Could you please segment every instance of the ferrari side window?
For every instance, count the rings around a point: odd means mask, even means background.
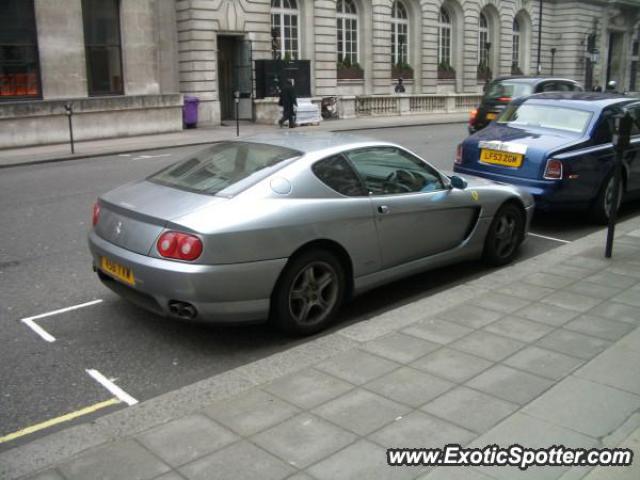
[[[312,167],[312,170],[319,179],[328,186],[342,195],[351,196],[365,196],[367,193],[360,181],[358,177],[344,157],[340,155],[336,155],[316,162]]]
[[[354,150],[345,154],[353,164],[358,173],[365,183],[366,187],[372,195],[381,195],[426,192],[444,189],[444,185],[438,173],[424,162],[408,153],[394,147],[376,147]]]

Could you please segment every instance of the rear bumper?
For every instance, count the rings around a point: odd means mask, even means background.
[[[170,317],[179,318],[170,308],[171,302],[182,302],[192,305],[198,313],[192,320],[207,322],[224,323],[254,322],[266,319],[269,313],[271,293],[279,275],[287,261],[287,258],[225,265],[198,265],[149,257],[129,251],[108,242],[98,236],[92,231],[89,235],[89,245],[93,258],[93,265],[103,283],[119,295],[154,313]],[[135,278],[135,285],[131,286],[124,283],[99,270],[100,260],[102,256],[131,269]]]
[[[586,196],[568,180],[552,181],[554,180],[538,180],[498,174],[466,167],[463,165],[454,165],[454,172],[462,174],[470,175],[489,179],[493,181],[514,185],[527,192],[534,197],[536,209],[545,211],[550,210],[575,210],[588,208],[593,198],[590,196]]]

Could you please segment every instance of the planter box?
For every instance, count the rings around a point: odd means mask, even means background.
[[[406,69],[398,68],[394,66],[392,66],[391,78],[395,79],[399,78],[406,79],[413,79],[414,77],[414,71],[411,69]]]
[[[337,69],[337,80],[345,80],[349,79],[358,80],[364,78],[364,72],[361,68],[353,67],[343,67]]]
[[[456,76],[456,72],[452,70],[441,70],[439,69],[437,73],[437,78],[440,80],[455,80]]]

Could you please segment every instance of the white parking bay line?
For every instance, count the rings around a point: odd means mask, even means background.
[[[67,312],[86,307],[101,303],[103,299],[98,299],[89,302],[48,312],[34,316],[21,319],[21,322],[25,324],[46,341],[51,343],[57,340],[52,335],[45,331],[42,327],[35,323],[35,320]]]
[[[93,369],[86,369],[86,372],[109,391],[117,398],[121,401],[131,406],[136,404],[139,402],[128,394],[114,383],[98,371]]]
[[[533,233],[528,231],[528,235],[553,241],[568,244],[573,242],[566,240],[557,238]]]

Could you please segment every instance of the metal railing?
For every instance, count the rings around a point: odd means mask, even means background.
[[[373,95],[371,96],[356,96],[356,113],[358,116],[377,115],[400,115],[400,96]]]

